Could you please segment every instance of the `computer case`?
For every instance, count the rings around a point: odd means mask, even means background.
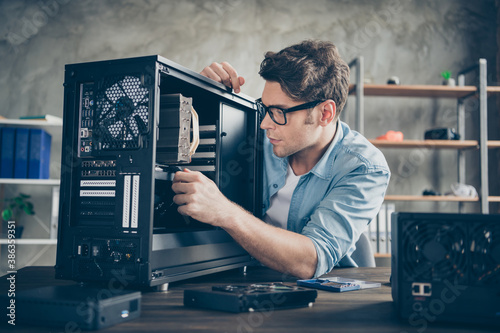
[[[70,285],[52,285],[16,291],[14,307],[15,307],[15,325],[46,326],[60,327],[50,331],[54,332],[80,332],[90,330],[98,330],[132,320],[140,317],[142,297],[140,291],[117,289],[113,290],[96,287],[91,287],[79,284]],[[0,294],[0,303],[11,304],[7,294]],[[33,328],[29,331],[40,331],[42,330]]]
[[[260,216],[262,203],[261,148],[262,137],[255,99],[241,94],[233,94],[230,89],[160,56],[142,57],[65,65],[63,143],[56,273],[56,278],[93,282],[118,283],[122,286],[155,286],[169,282],[252,264],[252,258],[223,230],[180,215],[172,199],[174,194],[171,187],[174,172],[182,168],[201,172],[214,181],[224,195],[255,215]],[[193,141],[200,143],[192,156]]]
[[[439,321],[500,326],[500,215],[433,213],[392,213],[392,297],[399,315],[420,331],[425,329],[434,322]]]

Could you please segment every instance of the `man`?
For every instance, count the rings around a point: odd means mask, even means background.
[[[350,256],[360,235],[378,212],[388,184],[390,172],[383,154],[358,133],[351,131],[347,125],[338,119],[348,95],[349,69],[332,43],[320,41],[306,41],[286,48],[277,53],[267,52],[259,73],[266,80],[260,103],[261,109],[266,112],[261,123],[267,137],[264,148],[264,222],[223,196],[214,183],[202,174],[188,170],[176,173],[172,187],[175,193],[174,202],[179,205],[178,211],[195,219],[224,229],[255,258],[268,267],[303,278],[315,277],[328,272],[336,266],[357,266]],[[214,63],[204,69],[201,74],[230,86],[237,93],[245,82],[228,63]]]

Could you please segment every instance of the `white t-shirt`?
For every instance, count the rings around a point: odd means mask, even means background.
[[[287,173],[286,177],[285,184],[281,189],[270,198],[270,206],[266,213],[264,217],[264,221],[270,224],[280,228],[287,229],[287,223],[289,210],[292,196],[300,178],[300,176],[296,176],[288,163]]]

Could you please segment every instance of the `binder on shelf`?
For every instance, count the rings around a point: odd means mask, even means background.
[[[14,174],[14,159],[15,137],[15,128],[5,127],[2,128],[1,137],[0,164],[0,178],[13,178]]]
[[[28,174],[28,178],[33,179],[49,179],[50,173],[50,162],[51,140],[51,135],[42,129],[30,129],[30,149],[29,153]]]
[[[14,178],[26,179],[28,174],[28,165],[29,143],[29,128],[16,128],[15,133],[15,140],[14,163]]]

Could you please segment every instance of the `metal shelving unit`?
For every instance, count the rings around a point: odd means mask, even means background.
[[[405,140],[401,142],[394,142],[382,140],[369,140],[376,146],[380,148],[402,148],[407,149],[418,148],[441,149],[456,149],[458,153],[458,182],[465,183],[465,159],[464,150],[471,149],[478,149],[480,153],[481,185],[479,198],[470,198],[446,196],[387,195],[385,201],[453,201],[461,203],[466,202],[479,202],[481,206],[481,212],[487,214],[489,210],[489,202],[500,202],[500,197],[488,195],[488,149],[500,148],[500,141],[487,141],[487,96],[500,93],[500,87],[487,87],[487,65],[485,59],[480,59],[478,65],[470,67],[459,73],[457,86],[423,85],[387,85],[367,84],[363,83],[363,57],[358,57],[349,64],[350,67],[356,67],[355,84],[350,85],[350,94],[356,96],[355,111],[355,129],[363,135],[364,129],[364,96],[403,97],[428,98],[452,98],[457,99],[457,112],[458,132],[463,139],[465,131],[465,110],[464,101],[468,98],[477,96],[479,100],[479,116],[480,120],[479,127],[480,136],[479,140]],[[479,86],[465,86],[465,74],[475,70],[479,70]]]

